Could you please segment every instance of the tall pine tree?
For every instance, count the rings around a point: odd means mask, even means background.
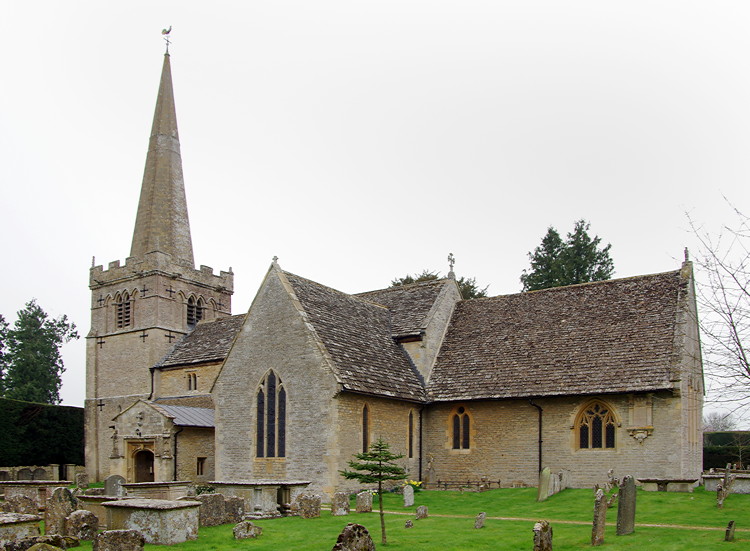
[[[6,333],[7,352],[2,356],[2,381],[3,395],[7,398],[25,401],[54,404],[60,403],[61,375],[65,370],[60,352],[60,346],[78,337],[75,326],[65,315],[53,319],[32,299],[24,308],[18,312],[16,322]]]
[[[611,247],[610,243],[600,249],[601,240],[598,236],[590,237],[588,233],[591,224],[582,219],[575,223],[573,232],[568,233],[564,243],[555,228],[550,227],[540,245],[532,252],[528,254],[531,264],[530,271],[524,270],[520,278],[524,291],[528,291],[610,279],[614,271],[614,265],[609,253]]]

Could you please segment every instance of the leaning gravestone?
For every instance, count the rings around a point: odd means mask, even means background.
[[[486,512],[480,512],[477,516],[475,520],[474,528],[476,529],[480,529],[484,527],[484,525],[486,517]]]
[[[414,488],[410,485],[406,485],[403,489],[403,495],[404,507],[410,507],[414,505]]]
[[[725,541],[730,542],[734,541],[735,523],[734,519],[728,523],[728,524],[727,528],[725,532]]]
[[[606,514],[608,506],[607,500],[602,489],[601,488],[596,491],[594,510],[594,516],[592,528],[592,546],[597,546],[602,545],[604,539],[606,520]]]
[[[349,501],[349,496],[347,492],[335,492],[332,499],[331,508],[331,514],[335,516],[341,516],[348,515],[350,510]]]
[[[428,507],[424,505],[417,506],[415,518],[417,520],[423,519],[428,517]]]
[[[68,488],[62,487],[57,487],[53,492],[50,498],[46,500],[45,523],[45,534],[56,534],[65,535],[65,521],[67,517],[77,509],[77,500],[73,494]]]
[[[93,541],[92,551],[143,551],[145,543],[145,538],[143,534],[136,530],[110,530],[98,534]]]
[[[372,505],[373,497],[371,492],[367,491],[364,491],[357,494],[356,499],[356,513],[367,513],[372,512]]]
[[[616,535],[625,535],[633,533],[635,529],[636,497],[635,479],[631,476],[625,476],[620,484],[618,492],[618,509]]]
[[[534,535],[534,551],[552,551],[552,543],[553,531],[551,526],[548,521],[544,520],[545,521],[540,521],[535,524],[533,529]]]
[[[125,491],[122,485],[126,482],[125,478],[119,475],[111,475],[106,478],[104,482],[105,486],[105,495],[110,496],[124,497]]]
[[[233,534],[235,539],[246,539],[255,538],[259,537],[262,533],[262,528],[253,524],[250,520],[244,520],[237,524],[233,529]]]
[[[357,524],[349,523],[343,530],[339,536],[336,543],[331,551],[375,551],[375,545],[368,531],[364,526]]]
[[[296,510],[301,518],[307,519],[320,517],[321,507],[321,496],[312,494],[299,494],[296,499]]]
[[[538,487],[537,502],[541,502],[546,500],[550,494],[550,483],[551,473],[549,467],[545,467],[539,474],[539,482]]]
[[[93,540],[97,534],[99,521],[97,516],[90,511],[84,510],[76,510],[67,517],[65,524],[65,534],[78,538],[80,540]]]

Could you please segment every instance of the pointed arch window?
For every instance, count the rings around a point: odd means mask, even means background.
[[[368,451],[370,445],[369,424],[370,426],[369,412],[369,408],[367,404],[365,404],[362,410],[362,452],[364,453]]]
[[[130,327],[132,323],[132,301],[128,291],[124,291],[116,296],[115,312],[116,314],[116,326],[118,329]]]
[[[578,441],[578,447],[581,449],[613,449],[616,445],[616,420],[611,408],[604,403],[599,401],[594,401],[583,407],[577,418],[576,426]]]
[[[461,405],[455,412],[452,417],[452,449],[470,449],[470,429],[471,422],[470,417],[466,409]]]
[[[193,329],[203,318],[205,307],[202,297],[197,299],[192,296],[188,298],[187,307],[187,323],[188,329]]]
[[[259,386],[256,396],[256,457],[285,457],[286,441],[285,437],[286,427],[286,391],[280,378],[271,370],[266,375]]]

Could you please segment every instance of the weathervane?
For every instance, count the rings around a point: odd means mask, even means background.
[[[172,28],[171,24],[168,29],[162,29],[161,33],[164,37],[164,39],[166,43],[166,54],[169,54],[169,46],[171,42],[169,38],[169,34],[171,33]]]

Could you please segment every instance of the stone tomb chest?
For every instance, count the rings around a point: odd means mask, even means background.
[[[177,501],[150,499],[126,499],[101,503],[107,513],[107,529],[112,530],[138,530],[143,534],[147,543],[163,545],[170,545],[198,538],[200,501]]]
[[[30,515],[14,513],[0,513],[0,548],[4,548],[5,544],[18,539],[38,536],[41,533],[39,528],[41,517],[36,515]]]
[[[210,485],[216,488],[216,491],[225,495],[242,497],[245,502],[245,518],[265,518],[276,517],[289,514],[291,504],[297,496],[309,485],[310,481],[290,480],[252,480],[254,481],[238,482],[211,481]]]

